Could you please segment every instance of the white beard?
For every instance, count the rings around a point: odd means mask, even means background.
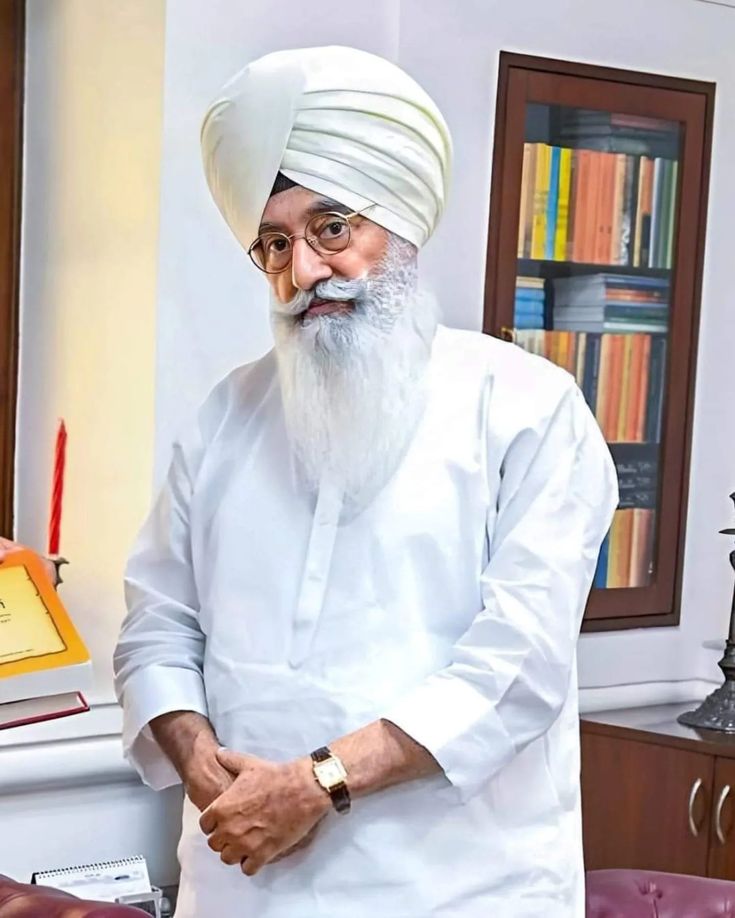
[[[317,284],[312,291],[300,292],[287,306],[272,300],[272,320],[287,429],[293,447],[298,478],[311,494],[316,492],[323,475],[343,492],[343,521],[354,517],[374,499],[396,470],[411,442],[425,405],[425,377],[437,322],[435,301],[416,289],[416,250],[409,244],[391,235],[385,257],[369,276],[354,281],[333,279]],[[302,322],[301,315],[313,298],[354,301],[352,311],[311,317]]]

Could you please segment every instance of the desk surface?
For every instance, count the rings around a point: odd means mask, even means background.
[[[735,759],[735,735],[709,730],[699,730],[679,724],[676,719],[680,714],[698,707],[698,702],[689,702],[596,712],[582,715],[582,732],[616,735],[624,735],[631,739],[693,749]]]

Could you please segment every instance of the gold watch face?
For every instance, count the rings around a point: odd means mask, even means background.
[[[347,775],[346,771],[341,761],[334,756],[322,762],[314,763],[313,767],[316,778],[319,783],[324,789],[329,790],[341,783],[346,779]]]

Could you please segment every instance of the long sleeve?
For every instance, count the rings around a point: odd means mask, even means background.
[[[467,800],[529,743],[550,729],[569,694],[578,634],[599,551],[617,505],[618,493],[614,464],[595,421],[576,386],[567,386],[554,410],[542,425],[525,427],[511,440],[503,460],[498,500],[488,524],[488,563],[481,577],[482,609],[454,646],[450,664],[415,687],[383,715],[432,753],[462,798]]]
[[[154,739],[148,725],[153,718],[170,711],[187,710],[208,714],[202,676],[204,640],[198,621],[198,600],[190,553],[189,508],[195,471],[201,456],[201,443],[196,440],[185,447],[177,443],[164,486],[139,536],[128,562],[125,578],[125,593],[128,610],[114,655],[115,691],[124,711],[123,744],[126,756],[150,786],[160,789],[180,781],[177,773]]]

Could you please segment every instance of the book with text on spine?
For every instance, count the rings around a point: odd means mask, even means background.
[[[40,558],[31,551],[22,550],[9,553],[0,566],[0,729],[63,716],[89,709],[82,693],[92,685],[91,661],[87,650],[48,577]]]

